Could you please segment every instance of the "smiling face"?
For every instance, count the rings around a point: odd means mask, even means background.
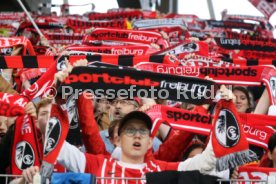
[[[233,91],[233,92],[236,97],[235,107],[236,106],[238,112],[241,113],[245,113],[246,111],[249,107],[249,100],[246,95],[246,93],[245,95],[242,91],[236,90]]]
[[[122,149],[122,161],[128,163],[135,164],[139,164],[144,163],[144,157],[148,149],[152,148],[152,139],[150,136],[150,132],[147,127],[145,123],[145,122],[142,121],[137,119],[131,119],[126,122],[126,124],[123,128],[119,137],[119,141],[120,146]]]

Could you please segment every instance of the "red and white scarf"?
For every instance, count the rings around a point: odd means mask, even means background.
[[[147,114],[151,117],[154,122],[152,130],[152,134],[155,135],[161,123],[166,122],[174,129],[183,130],[199,134],[209,136],[212,128],[211,122],[212,120],[212,116],[208,114],[191,111],[186,110],[182,109],[169,107],[167,106],[156,105],[147,111]],[[262,115],[252,114],[239,114],[240,119],[245,133],[247,138],[247,140],[250,144],[267,149],[268,141],[271,135],[275,132],[272,128],[267,126],[272,126],[276,123],[276,118],[273,116]]]
[[[26,37],[12,37],[8,38],[0,38],[0,48],[11,48],[15,46],[18,46],[22,45],[23,47],[23,55],[26,55],[27,52],[27,50],[29,55],[35,55],[35,52],[31,43]]]
[[[234,168],[256,160],[257,158],[250,157],[249,150],[249,145],[244,132],[235,106],[232,101],[220,100],[216,106],[211,137],[212,144],[214,151],[214,153],[217,159],[216,168],[219,171],[225,170],[230,168]]]
[[[4,93],[0,92],[0,115],[3,116],[11,117],[15,116],[19,116],[24,115],[24,108],[25,106],[28,102],[27,98],[24,97],[19,95],[13,94]]]
[[[267,181],[267,180],[269,176],[273,178],[275,178],[276,173],[276,169],[274,168],[259,167],[255,166],[242,166],[244,167],[239,167],[238,173],[239,171],[239,175],[238,179],[247,180],[260,180]],[[244,184],[247,182],[237,182],[237,184]],[[254,184],[261,183],[256,181],[257,182],[251,182]]]
[[[32,100],[32,99],[46,95],[56,95],[54,94],[50,94],[55,92],[55,88],[53,88],[54,78],[55,73],[58,71],[56,63],[53,63],[46,73],[45,73],[30,87],[21,93],[22,95],[27,96]]]
[[[248,1],[252,3],[251,4],[255,6],[267,19],[268,20],[269,20],[271,15],[276,11],[276,8],[275,1],[272,1],[270,4],[268,1],[264,0],[250,0]]]

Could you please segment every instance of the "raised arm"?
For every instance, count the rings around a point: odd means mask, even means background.
[[[260,99],[259,100],[257,105],[254,111],[254,114],[267,114],[269,108],[270,102],[269,95],[267,89],[266,87]]]
[[[91,96],[91,94],[85,92],[79,96],[77,103],[79,115],[79,119],[80,127],[82,131],[82,137],[87,153],[96,154],[105,154],[107,153],[104,142],[103,141],[100,135],[99,129],[96,121],[94,117],[94,113],[93,108],[94,110],[93,104],[91,98],[86,98],[86,96]]]

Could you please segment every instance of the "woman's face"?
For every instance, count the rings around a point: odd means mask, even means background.
[[[233,92],[236,97],[236,101],[235,104],[236,108],[239,113],[245,113],[246,111],[249,107],[249,98],[248,100],[246,96],[242,91],[236,90],[233,91]]]

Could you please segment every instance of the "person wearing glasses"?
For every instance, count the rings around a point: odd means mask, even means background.
[[[134,100],[132,100],[116,98],[112,101],[112,105],[114,109],[113,110],[113,120],[117,120],[120,119],[130,112],[131,112],[138,109],[139,108],[141,103],[139,98],[134,98]]]
[[[121,150],[119,145],[117,143],[118,132],[119,122],[125,115],[131,112],[142,108],[149,103],[142,104],[142,100],[138,98],[130,99],[126,99],[116,98],[111,102],[106,98],[98,99],[97,103],[101,103],[101,108],[91,113],[90,109],[93,109],[93,105],[89,99],[84,98],[84,96],[80,96],[78,100],[78,106],[83,108],[79,109],[79,120],[80,126],[82,130],[82,135],[85,147],[88,153],[97,154],[104,154],[107,156],[111,156],[116,158],[120,158],[121,154]],[[109,110],[110,118],[109,117],[110,122],[108,122],[109,126],[107,129],[100,131],[99,122],[95,120],[97,116],[98,112],[103,112]],[[153,150],[157,151],[161,143],[161,142],[158,138],[154,137],[153,144]],[[96,104],[95,106],[96,110],[98,107]]]
[[[73,146],[66,142],[63,145],[58,157],[58,162],[72,172],[90,173],[98,177],[118,177],[123,178],[127,177],[138,178],[145,178],[145,174],[149,172],[156,172],[168,170],[188,171],[189,170],[198,170],[202,173],[207,173],[215,168],[216,160],[211,143],[209,143],[205,150],[200,154],[192,158],[182,162],[168,162],[151,159],[145,160],[145,155],[148,149],[150,149],[153,141],[151,136],[152,120],[148,115],[140,111],[134,111],[124,116],[120,122],[118,130],[118,142],[122,149],[121,160],[106,157],[103,155],[95,155],[82,152]],[[25,175],[34,175],[35,171],[33,167],[26,170]],[[136,183],[137,181],[129,182],[127,183]],[[139,183],[145,182],[142,179]],[[118,183],[123,183],[123,181],[118,181]]]

